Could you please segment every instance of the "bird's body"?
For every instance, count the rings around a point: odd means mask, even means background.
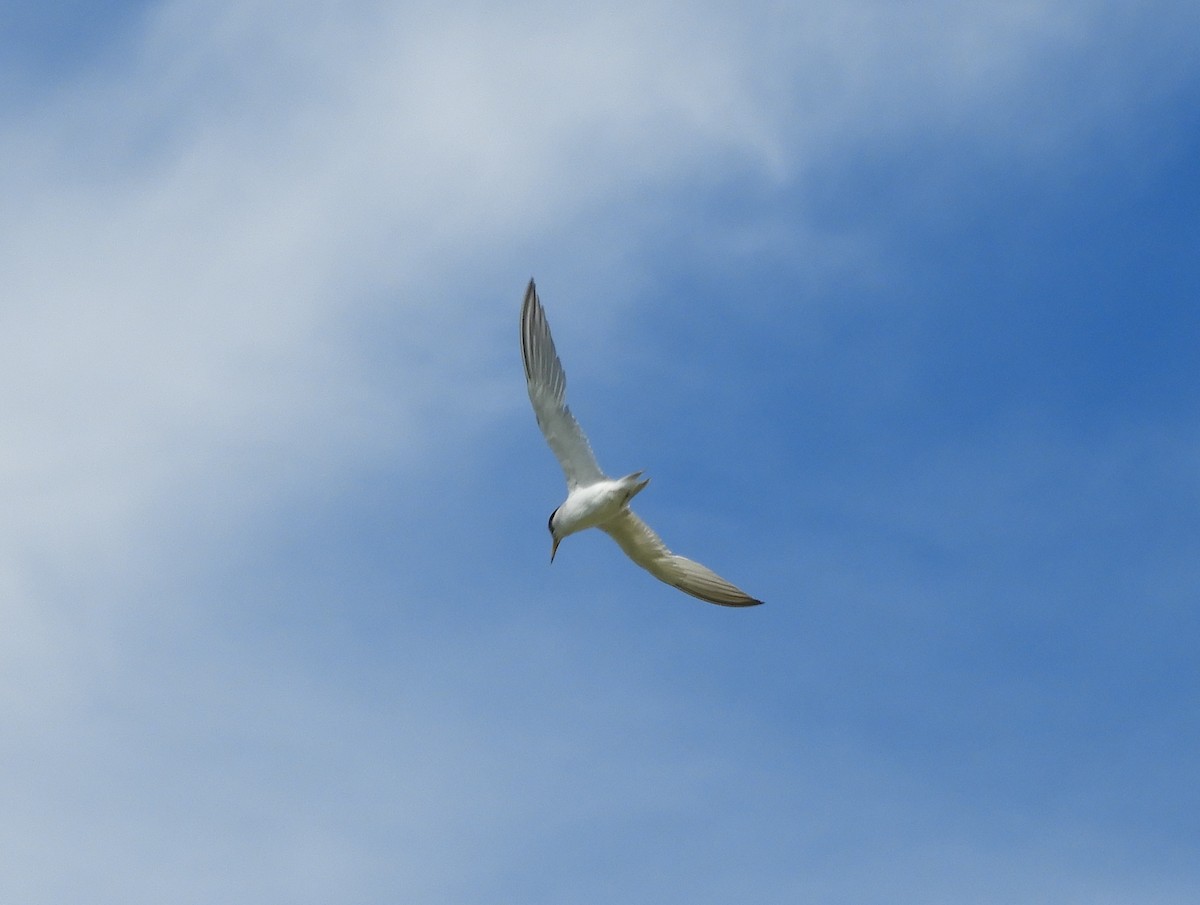
[[[650,483],[648,479],[640,480],[641,471],[619,479],[605,479],[592,484],[577,487],[568,493],[567,497],[552,516],[555,533],[561,538],[592,527],[601,527],[619,515],[633,497]]]
[[[664,582],[700,599],[726,606],[752,606],[760,603],[701,564],[672,553],[649,527],[629,509],[629,501],[649,484],[639,471],[618,479],[609,478],[600,468],[586,438],[565,402],[566,381],[533,280],[529,282],[521,314],[522,351],[529,394],[539,425],[563,469],[568,487],[567,499],[550,515],[549,528],[553,538],[552,561],[562,538],[594,526],[608,533],[633,561]]]

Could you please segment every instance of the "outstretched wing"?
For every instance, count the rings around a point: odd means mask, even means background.
[[[632,560],[660,580],[702,600],[723,606],[740,607],[759,605],[762,601],[751,597],[703,565],[672,553],[655,532],[630,510],[626,508],[617,516],[598,526],[612,537]]]
[[[593,484],[606,478],[597,462],[586,437],[565,402],[566,377],[556,352],[545,314],[531,278],[527,288],[521,314],[521,345],[529,396],[540,428],[563,469],[569,490]]]

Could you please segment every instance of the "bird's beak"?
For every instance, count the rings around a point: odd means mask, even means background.
[[[551,559],[551,563],[553,563],[557,549],[559,545],[561,539],[556,536],[553,540]]]

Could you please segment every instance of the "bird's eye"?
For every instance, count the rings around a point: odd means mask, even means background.
[[[558,509],[555,509],[551,514],[548,520],[548,530],[553,534],[553,526],[554,518],[557,513]]]

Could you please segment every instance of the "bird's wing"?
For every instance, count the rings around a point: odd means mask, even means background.
[[[597,462],[586,437],[565,402],[566,377],[556,351],[545,314],[531,278],[525,295],[521,316],[521,345],[529,396],[540,428],[563,469],[569,489],[593,484],[606,478]]]
[[[751,597],[703,565],[672,553],[655,532],[627,507],[620,514],[598,526],[612,537],[632,560],[660,580],[702,600],[723,606],[740,607],[762,604],[760,600]]]

